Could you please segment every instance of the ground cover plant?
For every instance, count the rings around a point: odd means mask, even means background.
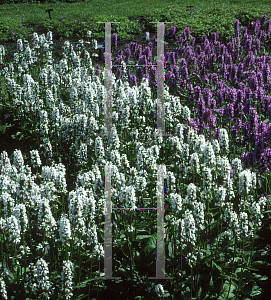
[[[104,121],[103,101],[104,93],[104,74],[102,68],[94,65],[91,59],[96,43],[93,33],[88,31],[90,44],[81,43],[75,48],[68,42],[64,43],[63,58],[57,65],[53,63],[51,50],[53,38],[52,32],[40,36],[33,34],[34,47],[21,40],[17,40],[17,53],[10,64],[1,64],[1,103],[2,139],[12,138],[20,145],[28,145],[22,151],[18,147],[13,153],[1,152],[0,173],[1,294],[9,299],[101,299],[110,296],[122,299],[261,299],[264,285],[268,278],[261,267],[270,265],[270,198],[270,104],[269,88],[270,80],[268,46],[271,22],[263,15],[252,27],[240,29],[238,21],[233,22],[233,36],[226,44],[220,43],[217,34],[212,33],[196,44],[188,27],[177,36],[177,28],[171,25],[166,38],[174,37],[179,44],[175,50],[166,54],[165,124],[167,132],[172,133],[171,138],[147,137],[146,133],[154,133],[156,121],[156,76],[154,68],[130,70],[125,65],[132,62],[140,64],[155,61],[155,40],[143,50],[142,45],[130,44],[114,58],[123,68],[113,68],[113,130],[120,136],[102,137]],[[174,280],[147,280],[148,276],[155,276],[156,211],[117,211],[112,212],[113,232],[113,276],[122,276],[121,280],[96,281],[94,277],[103,274],[104,168],[97,165],[112,163],[112,207],[156,207],[157,164],[166,164],[165,181],[165,220],[166,276],[174,276]],[[114,34],[112,41],[120,37]]]

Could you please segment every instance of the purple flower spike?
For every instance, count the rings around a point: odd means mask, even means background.
[[[118,37],[116,33],[115,32],[112,36],[112,43],[114,47],[117,47],[117,39]]]

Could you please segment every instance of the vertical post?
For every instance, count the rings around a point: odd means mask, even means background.
[[[95,277],[95,279],[122,279],[119,277],[112,277],[112,229],[111,214],[112,210],[111,199],[111,166],[106,164],[105,169],[105,213],[104,234],[104,262],[105,276],[103,277]]]
[[[164,197],[164,177],[166,166],[160,165],[157,169],[157,204],[157,249],[156,272],[156,277],[148,277],[148,279],[172,279],[175,277],[165,277],[165,253],[164,232],[165,234],[164,221],[165,208]]]
[[[105,24],[105,100],[106,98],[105,103],[104,109],[105,113],[105,135],[109,136],[111,132],[112,128],[112,95],[111,82],[112,72],[111,51],[111,23],[107,22]]]

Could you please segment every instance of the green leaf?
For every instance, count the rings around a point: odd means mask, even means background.
[[[261,295],[262,291],[262,290],[258,285],[254,285],[252,289],[252,291],[250,295],[252,297],[259,295]]]
[[[137,236],[136,240],[138,240],[147,239],[152,237],[152,235],[140,235],[138,236]]]
[[[155,248],[156,250],[156,238],[155,236],[151,236],[151,237],[144,248],[144,252],[151,253]]]
[[[223,272],[221,267],[214,262],[213,260],[212,262],[213,266],[214,266],[222,273]]]

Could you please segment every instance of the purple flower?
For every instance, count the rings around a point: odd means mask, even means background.
[[[256,76],[253,76],[249,77],[247,81],[248,81],[248,84],[252,91],[254,91],[258,90],[258,81]]]
[[[212,116],[212,111],[208,108],[206,109],[205,109],[202,115],[202,120],[204,124],[205,122],[205,125],[209,125],[207,126],[208,128],[209,126],[210,125],[215,126],[214,123],[215,125],[214,121],[215,121],[213,114]]]
[[[248,151],[250,152],[244,153],[242,155],[241,160],[245,168],[248,167],[252,166],[253,164],[253,155],[252,151]]]
[[[198,45],[196,47],[196,52],[199,56],[201,52],[201,47],[202,46]]]
[[[261,40],[257,39],[255,41],[255,46],[256,50],[259,50],[260,48],[260,41]]]
[[[175,77],[177,80],[178,82],[180,78],[178,67],[175,65],[173,68],[173,72],[175,76]]]
[[[268,119],[271,120],[271,103],[268,107]]]
[[[224,115],[224,108],[221,108],[217,109],[217,115],[221,117]]]
[[[187,78],[188,80],[188,70],[186,66],[182,66],[184,67],[181,67],[181,72],[182,78],[186,80]]]
[[[234,116],[234,107],[232,103],[228,103],[225,110],[225,114],[228,120],[232,120]]]
[[[224,80],[227,80],[228,74],[228,66],[226,64],[222,64],[220,72],[221,75]]]
[[[175,65],[176,63],[176,57],[175,59],[176,53],[174,52],[170,52],[170,55],[169,56],[171,64]]]
[[[217,41],[217,33],[216,32],[212,32],[211,35],[211,42],[214,43]]]
[[[270,99],[271,97],[268,95],[264,95],[261,102],[261,110],[262,112],[266,112],[266,111],[271,103]],[[271,109],[270,112],[271,113]],[[271,114],[269,115],[271,116]]]
[[[260,20],[260,24],[262,27],[265,23],[266,21],[266,15],[263,15]]]
[[[95,75],[100,76],[100,66],[101,65],[97,64],[95,70]]]
[[[118,35],[115,33],[113,33],[112,38],[112,43],[114,47],[117,47],[117,43]]]
[[[266,148],[262,154],[261,155],[260,162],[260,166],[264,168],[266,173],[269,173],[270,172],[271,164],[271,150],[270,148]]]
[[[266,21],[265,27],[267,27],[265,29],[267,33],[270,33],[271,31],[271,19],[267,20],[269,21]]]
[[[139,65],[147,65],[147,60],[146,55],[142,55],[141,57],[140,55],[139,62],[138,60]]]
[[[235,37],[239,37],[239,20],[235,20],[234,23],[234,33]]]
[[[253,53],[252,52],[251,50],[248,55],[244,58],[244,67],[248,68],[252,67],[255,63],[255,57]]]
[[[189,27],[186,27],[184,30],[186,34],[187,37],[190,37],[191,35]],[[176,29],[176,28],[175,27],[175,29]]]
[[[131,77],[131,82],[132,86],[136,86],[137,88],[137,84],[136,75],[131,75],[130,79]]]
[[[250,131],[255,139],[258,137],[258,118],[256,109],[254,107],[250,107],[249,110],[249,114],[248,127],[249,133]]]
[[[194,49],[195,42],[197,40],[193,37],[192,39],[191,37],[190,44]]]
[[[227,49],[229,53],[233,53],[235,49],[233,48],[235,48],[234,45],[235,47],[234,43],[230,42],[227,44]]]
[[[131,52],[130,48],[126,48],[125,51],[125,61],[127,65],[129,61],[131,56]]]
[[[232,81],[236,82],[237,80],[237,66],[235,65],[231,65],[230,78]]]
[[[210,106],[210,102],[212,97],[212,94],[210,88],[204,88],[203,94],[203,98],[205,102],[205,105],[206,103],[209,107]]]
[[[138,61],[139,58],[142,54],[142,46],[140,45],[136,45],[135,53],[135,57]]]
[[[252,31],[254,34],[258,34],[259,30],[261,25],[260,26],[260,21],[257,20],[257,21],[253,23],[252,27]]]
[[[151,83],[156,84],[156,67],[153,66],[150,68],[149,75]]]
[[[197,114],[198,112],[199,116],[202,116],[203,112],[205,109],[205,104],[203,99],[199,98],[197,102]]]
[[[235,122],[235,126],[237,131],[241,128],[242,124],[242,120],[240,118],[236,118]]]
[[[171,26],[171,28],[167,34],[168,38],[171,38],[175,36],[176,31],[176,27],[175,26]],[[186,31],[185,32],[186,34]]]
[[[142,79],[143,75],[144,71],[143,73],[143,68],[141,67],[137,67],[136,70],[136,76],[140,82]]]

